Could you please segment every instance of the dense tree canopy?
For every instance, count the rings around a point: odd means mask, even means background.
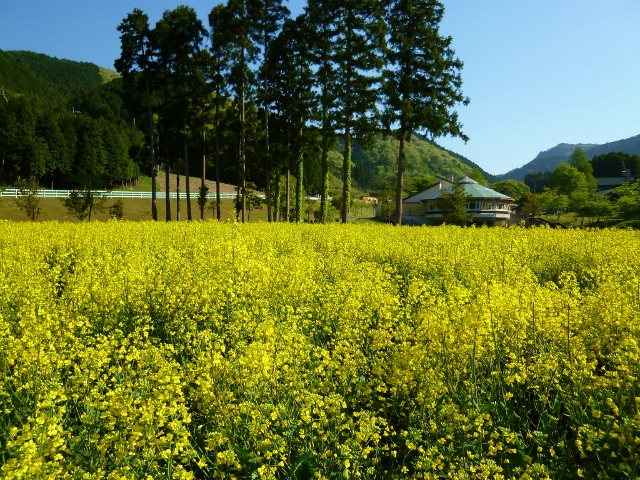
[[[520,199],[524,197],[530,193],[530,189],[528,185],[522,182],[516,180],[510,179],[505,180],[501,181],[492,184],[491,188],[512,198],[519,204]]]
[[[529,188],[532,193],[539,193],[550,186],[551,180],[551,172],[549,171],[542,172],[534,171],[525,175],[524,182]]]
[[[110,188],[130,182],[138,178],[140,173],[140,164],[135,162],[131,155],[141,143],[140,135],[128,125],[118,126],[101,118],[93,119],[86,115],[60,111],[55,107],[38,104],[23,95],[0,104],[0,155],[2,159],[0,166],[0,181],[5,184],[15,184],[18,178],[35,178],[52,187],[69,188],[91,184],[95,188]]]
[[[580,147],[576,147],[569,160],[569,164],[582,173],[587,184],[588,190],[591,192],[595,192],[597,185],[596,179],[594,178],[592,165],[583,149]]]
[[[566,163],[560,163],[556,169],[551,174],[551,179],[550,186],[558,191],[558,193],[570,196],[575,193],[581,191],[589,191],[589,186],[583,173],[576,168]]]
[[[618,198],[617,201],[617,208],[620,215],[625,219],[633,221],[636,225],[640,225],[640,182],[636,182],[632,184],[625,184],[622,186],[615,189],[615,193]]]

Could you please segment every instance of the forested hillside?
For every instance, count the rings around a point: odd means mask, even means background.
[[[6,96],[10,98],[19,95],[32,95],[54,105],[63,106],[66,102],[65,96],[57,89],[35,73],[31,67],[25,62],[20,60],[10,52],[5,52],[0,50],[0,85],[4,87]]]
[[[17,94],[35,95],[59,106],[66,106],[67,102],[70,97],[99,86],[103,81],[100,67],[90,63],[65,60],[50,57],[46,55],[27,51],[0,51],[0,85],[4,85],[8,95]]]
[[[19,179],[36,178],[42,186],[53,188],[111,188],[136,180],[149,163],[145,161],[143,135],[128,122],[130,116],[124,105],[121,78],[103,84],[103,79],[116,78],[115,72],[110,73],[92,64],[62,60],[30,52],[0,52],[0,85],[4,86],[4,97],[0,99],[0,184],[13,185]]]
[[[446,177],[447,174],[452,174],[456,178],[473,175],[474,169],[478,169],[487,180],[493,181],[494,177],[481,169],[476,164],[461,156],[453,154],[414,134],[406,145],[406,174],[407,178],[434,176]],[[359,145],[355,146],[353,154],[354,168],[354,179],[363,190],[376,191],[382,180],[392,181],[397,173],[398,140],[392,137],[378,137],[371,148],[363,150]]]
[[[103,82],[103,78],[100,72],[100,67],[90,63],[53,58],[43,54],[26,51],[14,51],[6,53],[15,57],[18,63],[25,63],[40,78],[49,84],[67,98],[98,86]]]

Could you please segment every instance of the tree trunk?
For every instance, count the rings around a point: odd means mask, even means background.
[[[321,219],[322,223],[326,223],[328,211],[329,181],[328,147],[328,110],[323,106],[324,111],[323,114],[322,155],[321,159],[322,165],[322,183],[321,206]]]
[[[192,215],[191,206],[190,199],[191,201],[190,192],[190,179],[189,166],[188,149],[187,142],[186,119],[183,124],[184,128],[183,136],[184,158],[185,166],[186,186],[186,191],[187,217],[188,221],[192,221]]]
[[[275,187],[275,191],[274,220],[276,223],[280,221],[280,215],[281,193],[281,187],[280,183],[281,177],[280,172],[277,172],[275,179],[276,179]]]
[[[169,222],[171,221],[171,213],[170,190],[170,169],[168,157],[165,160],[165,192],[166,200],[165,198],[166,212],[166,221]],[[166,156],[166,151],[165,154]]]
[[[266,183],[265,192],[267,207],[268,223],[272,222],[272,216],[271,181],[270,148],[269,127],[269,117],[268,98],[267,94],[268,90],[268,83],[267,74],[265,73],[263,84],[265,118],[265,177]],[[262,40],[262,46],[264,54],[264,62],[267,63],[267,53],[269,49],[269,45],[267,32],[267,28],[264,22],[262,24],[262,31],[263,35]],[[264,17],[263,20],[267,20]]]
[[[219,107],[216,103],[216,136],[215,140],[216,154],[215,158],[216,192],[216,217],[217,221],[220,221],[221,214],[220,205],[221,198],[220,193],[220,158],[219,151],[220,153],[219,140]]]
[[[266,186],[265,190],[267,207],[268,217],[268,223],[272,222],[272,213],[271,206],[272,208],[271,187],[271,173],[270,156],[269,133],[269,114],[267,110],[265,114],[266,118],[265,132],[266,144],[265,146],[266,150],[265,174]]]
[[[290,222],[290,168],[287,168],[286,181],[286,222]]]
[[[352,66],[349,59],[347,60],[346,71],[345,98],[345,143],[343,161],[343,184],[342,223],[347,223],[350,203],[351,189],[351,134],[350,130],[351,114],[351,88]],[[351,45],[351,37],[352,31],[350,22],[347,20],[347,33],[346,31],[347,43],[345,49],[348,56],[352,52]]]
[[[303,196],[304,192],[303,181],[303,165],[304,167],[303,158],[303,151],[301,147],[299,154],[298,162],[298,166],[296,196],[296,222],[302,222],[303,218]]]
[[[403,205],[402,206],[403,194],[403,188],[404,184],[403,182],[404,170],[405,148],[405,144],[406,130],[403,124],[400,129],[398,164],[398,166],[396,196],[396,225],[402,225]]]
[[[151,165],[152,169],[151,173],[152,193],[152,217],[154,221],[158,221],[157,214],[157,187],[156,183],[157,171],[157,167],[155,155],[154,132],[153,118],[152,114],[150,90],[148,80],[149,79],[145,78],[145,84],[147,96],[147,107],[149,122],[149,135],[150,149]]]
[[[179,168],[177,168],[176,173],[176,179],[177,183],[176,190],[176,198],[177,202],[176,211],[176,221],[180,222],[180,173]]]
[[[347,121],[347,125],[345,129],[345,145],[343,163],[343,181],[342,218],[342,223],[347,223],[348,218],[351,190],[351,148],[350,127]]]
[[[329,203],[329,162],[328,158],[330,125],[329,120],[329,59],[328,50],[325,43],[322,52],[322,146],[321,166],[322,170],[322,186],[320,210],[322,224],[326,223],[327,219]],[[327,38],[329,28],[326,16],[323,19],[322,28],[323,38]]]
[[[201,189],[201,196],[204,191],[206,183],[205,184],[206,166],[206,136],[205,127],[203,123],[202,132],[202,146],[203,150],[202,157],[202,162]],[[205,218],[206,196],[201,202],[200,209],[200,217],[203,222]]]
[[[241,179],[242,201],[242,223],[245,223],[246,217],[246,152],[245,150],[246,146],[245,141],[246,143],[245,116],[245,93],[244,50],[244,46],[242,52],[242,62],[241,69],[242,73],[241,92]]]
[[[266,150],[265,157],[265,166],[266,188],[265,190],[267,207],[268,217],[268,222],[272,222],[272,215],[271,182],[270,148],[269,137],[269,111],[265,104],[265,146]]]
[[[241,190],[242,176],[241,154],[242,146],[241,140],[238,144],[237,161],[237,172],[238,178],[237,176],[236,197],[236,220],[240,219],[240,210],[242,207],[242,194]]]

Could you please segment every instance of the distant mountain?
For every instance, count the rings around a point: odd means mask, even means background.
[[[512,179],[523,181],[526,174],[536,171],[540,172],[551,171],[555,169],[560,162],[567,162],[576,147],[581,147],[590,159],[598,155],[616,151],[632,154],[640,154],[640,135],[628,138],[603,144],[572,144],[562,143],[548,150],[539,153],[535,159],[521,167],[498,176],[501,179]]]

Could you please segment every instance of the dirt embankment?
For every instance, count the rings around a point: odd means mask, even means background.
[[[197,177],[190,177],[190,191],[195,196],[199,190],[201,183],[201,179]],[[159,172],[157,179],[157,185],[158,191],[165,191],[165,176],[164,172]],[[221,193],[228,193],[232,194],[236,193],[236,187],[233,185],[221,183],[220,188]],[[177,187],[177,179],[175,174],[170,174],[169,191],[176,191]],[[186,192],[186,176],[180,176],[180,192]],[[216,186],[215,181],[205,180],[205,183],[209,189],[210,192],[215,192],[215,188]]]

